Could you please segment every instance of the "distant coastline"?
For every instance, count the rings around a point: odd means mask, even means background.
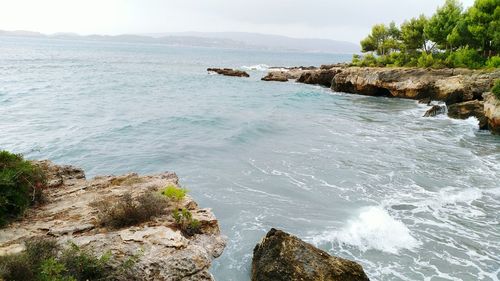
[[[286,52],[326,53],[347,54],[359,53],[361,47],[354,43],[349,42],[325,39],[302,39],[276,35],[236,32],[205,33],[197,32],[168,33],[148,34],[137,35],[133,34],[111,35],[81,35],[74,33],[63,33],[45,34],[37,32],[20,30],[16,31],[10,31],[0,30],[0,36],[27,37],[72,40],[83,40],[113,42],[138,43],[149,43],[170,45],[177,46],[184,46],[237,49],[277,51]]]

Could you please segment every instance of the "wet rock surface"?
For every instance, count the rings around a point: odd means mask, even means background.
[[[424,117],[434,117],[438,115],[440,115],[446,113],[446,106],[442,105],[434,105],[428,110],[427,110],[423,116]]]
[[[327,281],[365,281],[369,280],[363,270],[362,266],[355,262],[332,256],[325,252],[305,242],[294,236],[279,230],[271,229],[259,244],[258,243],[254,249],[252,265],[252,281],[314,281],[318,280]]]
[[[474,101],[470,101],[459,103],[453,104],[448,107],[448,116],[452,118],[459,119],[466,119],[470,117],[476,117],[479,122],[479,127],[482,129],[488,129],[488,120],[485,115],[484,106],[484,101],[472,100]]]

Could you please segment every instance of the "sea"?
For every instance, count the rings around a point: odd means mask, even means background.
[[[49,159],[60,164],[70,164],[84,168],[88,177],[134,172],[147,174],[173,170],[201,207],[213,208],[228,244],[222,256],[214,261],[211,271],[217,280],[250,281],[252,249],[272,227],[291,233],[331,254],[359,262],[372,280],[500,280],[500,137],[478,129],[477,119],[456,120],[445,117],[422,118],[427,107],[412,100],[363,96],[334,92],[327,88],[296,83],[265,82],[260,80],[269,67],[322,65],[350,60],[351,55],[205,48],[134,43],[13,37],[0,37],[0,148],[25,155],[28,159]],[[207,67],[230,67],[249,71],[250,79],[207,74]]]

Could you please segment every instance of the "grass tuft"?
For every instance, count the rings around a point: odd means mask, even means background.
[[[161,191],[161,194],[171,200],[176,201],[180,201],[185,198],[186,195],[188,191],[187,189],[183,188],[176,187],[175,185],[171,184],[167,186]]]

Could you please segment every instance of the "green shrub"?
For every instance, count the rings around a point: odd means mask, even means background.
[[[439,54],[426,53],[422,53],[417,60],[417,65],[418,67],[429,68],[442,68],[446,67],[446,62],[441,59]]]
[[[18,254],[0,257],[0,280],[24,280],[28,281],[33,280],[39,280],[42,268],[42,265],[45,260],[55,257],[59,248],[54,239],[43,239],[35,238],[25,242],[26,250]]]
[[[66,266],[58,261],[54,257],[44,260],[41,266],[40,279],[44,281],[76,281],[77,279],[71,276],[67,276],[67,271]]]
[[[110,199],[105,199],[94,203],[93,206],[98,209],[98,218],[101,225],[114,228],[118,228],[135,225],[148,221],[153,217],[161,215],[166,213],[167,202],[161,195],[154,193],[145,193],[135,199],[133,199],[130,193],[125,193],[119,202],[111,202]]]
[[[76,244],[71,244],[68,248],[64,250],[59,258],[59,262],[66,268],[66,274],[78,280],[103,280],[106,276],[110,275],[110,271],[109,262],[111,258],[111,253],[106,253],[99,258],[88,252],[81,249]]]
[[[451,53],[446,60],[448,65],[452,67],[474,68],[474,69],[482,67],[484,64],[484,59],[476,50],[468,48],[461,48]]]
[[[489,68],[500,68],[500,55],[496,55],[489,58],[486,62],[486,66]]]
[[[500,100],[500,79],[497,79],[494,84],[494,85],[491,90],[494,95]]]
[[[162,190],[161,194],[168,198],[168,199],[176,201],[181,201],[186,195],[188,191],[188,190],[183,188],[179,188],[174,185],[171,184],[167,186]]]
[[[192,236],[198,233],[201,233],[201,223],[197,220],[192,218],[192,213],[191,215],[190,211],[185,208],[183,208],[179,213],[179,210],[175,210],[172,212],[172,216],[174,219],[178,228],[182,231],[182,233],[188,236]]]
[[[6,151],[0,151],[0,226],[5,225],[8,221],[17,217],[23,213],[29,206],[42,201],[42,190],[46,183],[46,179],[42,170],[24,159],[21,155],[10,153]]]
[[[74,281],[97,280],[138,280],[133,273],[132,268],[136,261],[135,257],[127,259],[125,262],[117,264],[112,262],[112,254],[106,253],[100,257],[80,248],[76,244],[71,244],[63,250],[57,246],[55,240],[47,239],[34,239],[26,242],[26,250],[18,254],[0,257],[0,280],[25,281]]]

